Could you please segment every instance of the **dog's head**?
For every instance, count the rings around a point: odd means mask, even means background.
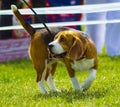
[[[48,48],[49,46],[49,50],[52,56],[52,57],[61,58],[68,57],[73,60],[79,59],[83,52],[83,45],[81,40],[80,37],[81,36],[79,32],[72,31],[66,30],[67,31],[62,31],[57,34],[54,39],[54,41],[50,42]]]

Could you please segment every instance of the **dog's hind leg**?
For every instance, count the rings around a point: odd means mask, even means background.
[[[47,69],[47,61],[46,59],[45,63],[41,63],[40,66],[36,66],[35,68],[37,72],[37,79],[38,85],[42,93],[45,94],[47,93],[47,91],[44,85],[44,82]]]
[[[50,89],[54,92],[59,92],[61,91],[57,89],[54,82],[53,76],[55,72],[57,64],[58,63],[53,63],[53,64],[49,66],[46,74],[46,78],[45,78]]]

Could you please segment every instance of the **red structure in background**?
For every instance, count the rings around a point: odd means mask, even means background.
[[[27,38],[13,39],[4,40],[0,40],[0,62],[2,62],[10,60],[14,60],[20,58],[28,58],[28,50],[30,39],[28,36]]]

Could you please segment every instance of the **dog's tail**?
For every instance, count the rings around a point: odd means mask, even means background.
[[[35,32],[35,28],[32,27],[24,18],[20,13],[17,7],[15,6],[17,5],[11,5],[11,8],[14,14],[20,23],[29,34],[31,37],[33,36]]]

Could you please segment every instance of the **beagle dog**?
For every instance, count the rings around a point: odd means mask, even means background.
[[[83,91],[88,89],[95,78],[96,76],[96,71],[98,67],[98,63],[97,54],[96,48],[94,44],[90,38],[89,38],[85,36],[87,35],[82,32],[75,30],[63,30],[65,31],[61,31],[55,36],[53,41],[48,45],[51,56],[55,58],[59,58],[65,65],[67,69],[69,75],[71,79],[71,81],[75,90]],[[80,87],[78,80],[75,76],[75,71],[87,71],[85,70],[89,70],[90,73],[88,77]]]
[[[68,28],[62,27],[49,27],[49,29],[52,34],[53,35],[49,35],[49,34],[45,28],[42,28],[38,30],[32,27],[22,16],[15,5],[12,5],[11,8],[14,14],[20,23],[29,34],[31,38],[29,49],[29,55],[31,59],[33,64],[36,71],[37,76],[36,80],[40,89],[43,94],[48,93],[46,89],[44,84],[44,80],[46,80],[51,90],[55,92],[60,92],[56,87],[53,78],[56,69],[57,63],[58,61],[62,61],[65,65],[67,68],[68,73],[71,79],[73,86],[75,90],[82,91],[88,89],[95,78],[98,65],[97,55],[96,48],[94,44],[89,38],[85,37],[85,34],[79,31]],[[76,77],[75,76],[75,71],[83,71],[85,70],[89,70],[90,72],[89,76],[88,77],[82,85],[79,85],[79,83]]]

